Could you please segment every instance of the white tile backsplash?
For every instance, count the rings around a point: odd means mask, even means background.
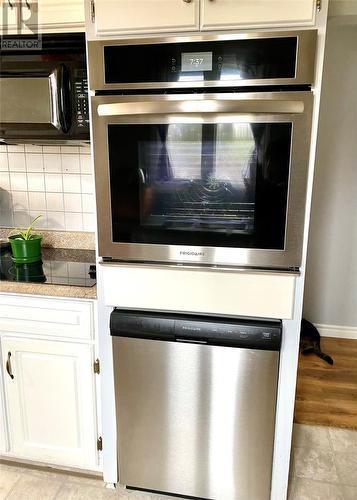
[[[51,211],[58,212],[64,211],[64,196],[62,192],[60,193],[52,193],[46,192],[46,208],[49,213]]]
[[[65,173],[76,173],[76,174],[80,173],[80,163],[79,158],[80,158],[79,154],[73,155],[75,154],[63,154],[62,157],[62,172]]]
[[[53,154],[45,153],[43,154],[44,166],[44,171],[47,173],[61,173],[62,171],[62,166],[61,155],[58,153]]]
[[[62,174],[45,174],[45,191],[48,192],[59,192],[63,193],[63,189]]]
[[[65,212],[47,212],[48,224],[48,228],[53,229],[61,230],[65,230]],[[80,230],[78,226],[75,230]]]
[[[25,144],[25,152],[28,153],[42,153],[42,146],[29,144]]]
[[[27,191],[28,189],[27,181],[27,177],[26,173],[12,172],[10,174],[10,178],[11,190],[16,191]]]
[[[44,192],[45,190],[45,177],[43,173],[28,173],[27,175],[28,185],[28,189],[29,191],[33,191]]]
[[[78,174],[66,174],[68,175],[63,175],[63,189],[64,193],[81,193],[81,182],[80,175]]]
[[[82,212],[82,198],[81,194],[73,193],[64,193],[64,208],[66,212]]]
[[[29,172],[43,172],[44,168],[44,159],[42,154],[34,153],[35,154],[31,153],[26,155],[26,170]]]
[[[85,193],[90,194],[94,193],[94,184],[92,179],[92,175],[86,174],[85,175],[81,175],[81,185],[82,193]]]
[[[10,177],[8,172],[0,172],[0,189],[7,191],[10,190]]]
[[[27,192],[25,191],[13,191],[12,194],[12,204],[15,212],[16,211],[28,211],[29,207],[29,197]]]
[[[91,174],[92,172],[92,167],[91,156],[89,155],[80,155],[80,170],[82,174]]]
[[[25,154],[23,153],[8,153],[9,170],[15,172],[21,172],[26,170]]]
[[[15,226],[25,227],[36,215],[42,215],[37,224],[37,228],[78,231],[95,231],[95,223],[94,178],[89,146],[82,147],[72,146],[4,145],[0,145],[0,227]]]
[[[7,145],[7,150],[9,153],[16,152],[24,152],[25,150],[25,145]]]
[[[82,213],[75,213],[65,212],[65,226],[66,230],[70,231],[74,231],[80,224],[83,228],[83,218]]]
[[[8,171],[8,157],[7,153],[1,152],[0,153],[0,171]]]
[[[44,212],[46,211],[46,194],[43,192],[30,192],[28,193],[29,197],[29,208],[32,210],[38,210]]]

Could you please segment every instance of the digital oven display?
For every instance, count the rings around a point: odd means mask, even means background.
[[[206,71],[212,71],[212,62],[213,56],[212,52],[189,52],[181,54],[181,72]]]

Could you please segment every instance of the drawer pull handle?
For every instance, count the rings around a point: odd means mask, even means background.
[[[193,1],[191,0],[182,0],[186,3],[190,3]]]
[[[6,363],[6,370],[9,375],[11,379],[14,379],[14,376],[12,372],[11,361],[11,352],[8,352],[8,355]]]

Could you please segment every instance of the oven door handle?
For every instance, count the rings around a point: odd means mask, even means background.
[[[302,114],[305,109],[304,102],[300,100],[288,99],[234,99],[216,98],[212,99],[189,100],[147,101],[117,102],[98,105],[97,112],[100,117],[133,115],[137,116],[177,114],[194,114],[211,113],[215,114],[219,113],[232,114]]]

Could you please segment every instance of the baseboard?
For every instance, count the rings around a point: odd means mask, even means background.
[[[357,327],[350,327],[334,325],[319,324],[315,324],[319,332],[322,337],[332,337],[348,339],[357,339]]]

